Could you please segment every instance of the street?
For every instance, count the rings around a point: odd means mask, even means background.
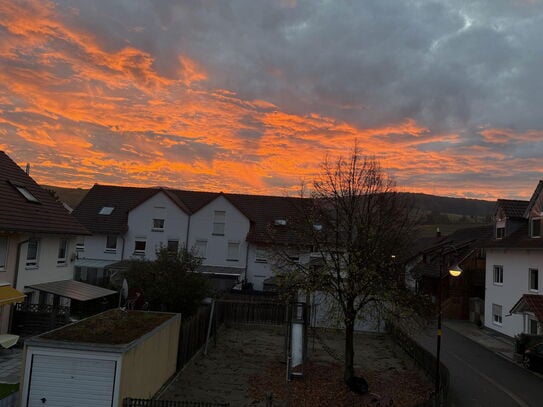
[[[505,359],[475,342],[445,327],[443,333],[441,351],[441,360],[450,370],[450,384],[449,395],[450,405],[454,407],[511,407],[515,406],[528,407],[539,407],[543,405],[543,380],[531,372]],[[426,334],[419,334],[415,339],[435,355],[436,337]]]

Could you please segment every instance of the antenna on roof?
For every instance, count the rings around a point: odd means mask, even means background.
[[[30,175],[30,168],[31,166],[29,162],[28,164],[27,162],[25,171],[27,175]]]

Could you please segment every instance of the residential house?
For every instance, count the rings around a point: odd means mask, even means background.
[[[190,191],[160,188],[142,188],[94,185],[72,214],[92,232],[92,236],[86,236],[79,244],[76,265],[76,277],[82,281],[101,284],[116,267],[118,261],[132,259],[155,259],[157,250],[162,246],[174,251],[184,246],[191,250],[203,260],[199,271],[221,281],[219,287],[228,288],[239,282],[250,283],[255,290],[263,290],[265,279],[270,279],[273,274],[268,260],[271,254],[270,245],[277,242],[287,243],[288,239],[285,226],[295,210],[296,198]]]
[[[440,290],[442,301],[442,312],[445,317],[459,319],[470,319],[475,322],[480,318],[481,311],[473,309],[473,304],[477,299],[482,305],[485,295],[485,253],[484,246],[487,240],[493,236],[494,225],[460,229],[446,237],[437,236],[432,239],[425,241],[425,247],[421,247],[417,253],[407,262],[409,265],[406,280],[409,286],[420,294],[429,296],[436,299]],[[462,274],[457,277],[452,277],[447,270],[456,265],[461,266]]]
[[[485,326],[509,336],[513,336],[520,333],[542,333],[542,315],[539,311],[539,305],[543,303],[543,288],[540,282],[543,269],[543,243],[541,239],[541,220],[543,216],[542,194],[543,190],[543,181],[540,181],[529,201],[498,200],[496,209],[495,236],[487,245],[486,250],[487,255],[486,278]]]
[[[50,193],[42,188],[24,171],[4,153],[0,151],[0,282],[11,284],[11,288],[24,293],[28,303],[59,303],[60,297],[47,292],[33,289],[33,286],[54,281],[69,280],[73,278],[76,240],[78,236],[85,235],[89,233]],[[9,327],[10,309],[3,305],[0,317],[0,333],[6,332]]]

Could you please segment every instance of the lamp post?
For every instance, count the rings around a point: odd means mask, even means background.
[[[440,393],[439,391],[441,383],[440,378],[440,354],[442,330],[442,282],[445,259],[444,248],[442,248],[440,256],[439,279],[438,283],[437,298],[438,315],[437,322],[437,336],[436,359],[435,395],[436,407],[441,406]],[[454,277],[458,277],[462,272],[462,270],[457,263],[456,265],[449,269],[449,274]],[[450,246],[455,251],[456,253],[456,248]]]

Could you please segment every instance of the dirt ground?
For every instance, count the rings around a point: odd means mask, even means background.
[[[207,357],[202,354],[195,357],[160,396],[160,400],[176,400],[221,403],[230,403],[231,407],[254,406],[264,406],[267,392],[273,394],[274,406],[377,406],[372,400],[381,400],[382,406],[412,406],[427,398],[431,390],[431,383],[416,367],[411,359],[385,334],[360,333],[355,336],[355,366],[358,374],[368,381],[371,395],[359,396],[349,391],[342,381],[343,336],[341,332],[319,330],[317,336],[310,335],[308,339],[308,362],[304,367],[303,378],[286,382],[286,365],[283,354],[284,338],[283,328],[266,326],[235,326],[220,330],[216,346],[210,346]]]

